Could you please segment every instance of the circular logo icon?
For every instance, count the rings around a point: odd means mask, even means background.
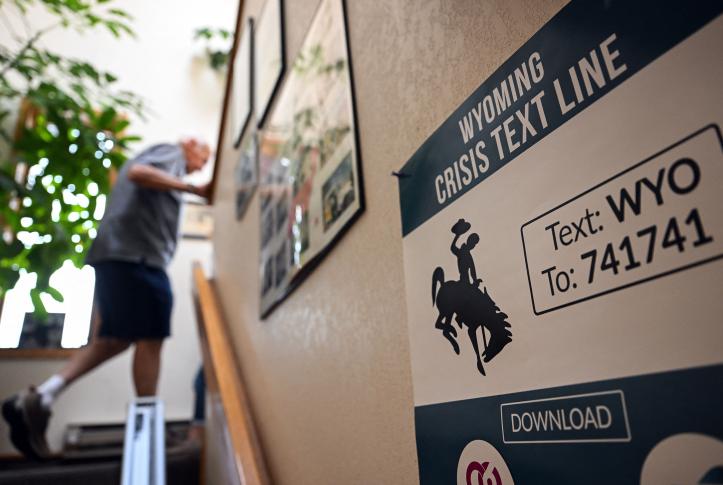
[[[481,440],[474,440],[467,444],[461,454],[458,462],[457,475],[457,485],[513,485],[514,483],[512,476],[504,460],[499,452],[488,442]]]
[[[709,484],[723,483],[723,441],[711,436],[695,433],[682,433],[665,438],[652,449],[646,458],[642,468],[640,481],[641,485]]]

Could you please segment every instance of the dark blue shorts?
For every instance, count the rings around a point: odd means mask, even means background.
[[[105,261],[92,264],[95,270],[95,302],[100,312],[101,322],[98,336],[117,338],[132,341],[146,339],[162,339],[170,336],[170,321],[173,297],[168,277],[164,270],[141,263],[114,261]]]

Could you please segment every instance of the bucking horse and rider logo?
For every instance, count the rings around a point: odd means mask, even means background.
[[[502,312],[489,295],[485,285],[480,289],[483,280],[477,276],[475,265],[471,252],[480,240],[477,233],[470,234],[465,243],[458,245],[459,238],[471,229],[471,224],[461,218],[451,229],[454,236],[450,251],[456,256],[459,273],[459,280],[445,280],[443,268],[438,266],[433,272],[432,281],[432,302],[439,311],[435,326],[451,344],[456,354],[461,354],[457,338],[457,331],[453,324],[453,318],[461,330],[465,326],[476,355],[477,368],[482,375],[486,375],[483,364],[492,360],[506,345],[512,341],[510,329],[511,325],[507,320],[508,316]],[[478,338],[478,333],[482,334],[483,350],[480,354]],[[489,343],[485,333],[489,333]]]

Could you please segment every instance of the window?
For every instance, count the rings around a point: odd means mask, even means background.
[[[60,303],[43,293],[42,298],[47,310],[51,315],[43,329],[51,329],[55,325],[61,325],[60,338],[50,339],[49,348],[77,348],[86,344],[89,338],[95,278],[94,269],[88,265],[79,270],[70,261],[66,261],[50,278],[50,284],[62,293],[65,301]],[[37,326],[32,318],[33,306],[29,292],[36,284],[36,273],[25,273],[20,278],[14,288],[6,293],[0,317],[0,349],[7,349],[37,347],[37,341],[33,337]]]

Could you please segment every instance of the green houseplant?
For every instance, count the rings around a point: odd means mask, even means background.
[[[195,30],[193,39],[197,41],[203,41],[205,45],[205,52],[210,67],[215,71],[221,71],[228,63],[230,55],[232,36],[232,32],[222,28],[202,27]]]
[[[89,62],[65,56],[42,45],[42,38],[53,29],[74,29],[80,33],[104,28],[117,38],[133,34],[128,13],[112,6],[110,0],[0,0],[0,17],[8,29],[11,39],[6,45],[0,45],[0,120],[3,124],[0,147],[0,227],[2,234],[0,245],[0,297],[14,286],[22,271],[37,274],[37,283],[31,294],[36,316],[42,320],[47,313],[39,295],[46,293],[60,302],[64,296],[49,284],[50,275],[68,259],[80,268],[87,249],[95,236],[112,175],[126,160],[129,146],[139,137],[125,134],[130,123],[127,114],[143,115],[143,102],[134,94],[116,88],[116,75],[99,70]],[[37,29],[31,27],[30,12],[34,9],[45,9],[53,20],[50,25]],[[18,119],[15,123],[7,123],[14,116]]]

